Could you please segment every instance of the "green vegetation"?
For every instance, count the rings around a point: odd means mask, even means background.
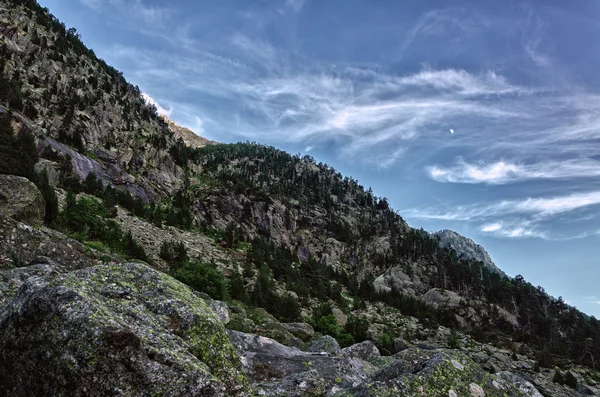
[[[66,204],[57,221],[58,227],[62,230],[81,242],[85,242],[89,241],[100,242],[114,252],[131,259],[138,259],[146,262],[150,261],[143,248],[135,241],[130,232],[124,233],[119,225],[114,221],[107,219],[108,215],[103,204],[94,198],[88,197],[84,197],[77,199],[73,193],[69,191],[67,195]]]
[[[215,263],[204,263],[192,261],[188,261],[172,273],[173,277],[186,284],[198,291],[208,294],[211,298],[219,300],[224,300],[229,297],[228,284],[227,280],[217,269]]]
[[[0,113],[0,154],[0,173],[5,174],[19,175],[27,178],[33,182],[41,192],[46,204],[45,222],[50,225],[55,221],[58,214],[58,200],[54,188],[48,183],[48,174],[44,171],[36,172],[34,167],[38,159],[37,148],[34,136],[26,129],[23,127],[15,137],[11,124],[12,116],[10,112]]]

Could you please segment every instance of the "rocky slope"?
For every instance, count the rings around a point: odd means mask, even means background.
[[[560,396],[595,395],[600,377],[593,368],[600,353],[600,324],[518,277],[509,279],[496,269],[483,248],[458,235],[451,250],[423,230],[413,229],[380,197],[322,163],[256,144],[214,145],[161,118],[144,101],[140,91],[83,45],[75,31],[67,28],[32,0],[0,0],[0,132],[29,150],[36,171],[45,170],[53,187],[45,186],[31,170],[22,174],[36,181],[41,193],[25,178],[0,175],[0,390],[7,395],[320,395]],[[51,221],[45,216],[43,198],[58,193],[61,211]],[[227,303],[213,301],[207,294],[222,297]]]
[[[175,139],[182,139],[185,144],[189,147],[194,148],[198,148],[203,147],[209,145],[213,145],[217,143],[207,139],[198,135],[194,132],[187,128],[181,126],[176,123],[165,116],[160,116],[166,123],[170,131],[172,131]]]
[[[481,262],[489,269],[500,274],[504,275],[504,272],[497,267],[490,257],[486,250],[480,245],[476,243],[471,239],[460,235],[454,231],[445,229],[434,233],[434,236],[438,237],[440,241],[440,245],[444,248],[450,248],[456,251],[459,256],[463,256],[469,259]]]

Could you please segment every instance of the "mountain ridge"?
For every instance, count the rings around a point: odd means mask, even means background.
[[[310,362],[310,351],[338,357],[340,347],[362,351],[360,364],[380,373],[380,394],[398,378],[397,388],[415,387],[409,370],[393,359],[378,359],[371,346],[355,346],[369,340],[382,354],[402,353],[433,372],[423,371],[421,388],[436,383],[431,395],[471,394],[484,388],[488,395],[501,395],[486,373],[501,379],[531,379],[526,392],[510,388],[510,395],[539,395],[536,388],[557,396],[580,395],[553,380],[557,365],[594,393],[594,358],[600,355],[600,324],[516,276],[511,280],[476,258],[440,246],[440,241],[425,231],[412,228],[386,202],[353,179],[308,156],[294,156],[269,146],[248,143],[212,144],[160,118],[153,107],[146,104],[139,89],[128,84],[120,73],[96,58],[81,42],[77,35],[33,1],[1,0],[0,18],[1,60],[0,102],[12,111],[0,118],[1,152],[31,164],[31,169],[14,169],[22,161],[0,162],[2,173],[21,173],[34,180],[47,201],[55,193],[57,202],[41,231],[2,215],[0,233],[0,274],[10,287],[0,289],[10,310],[0,314],[0,331],[19,323],[18,299],[35,299],[21,285],[33,275],[42,274],[46,282],[30,281],[37,291],[49,291],[42,283],[52,283],[58,273],[61,285],[70,289],[73,281],[92,294],[80,297],[86,302],[96,302],[96,293],[118,302],[127,301],[132,275],[154,277],[155,273],[138,266],[95,267],[104,263],[125,264],[136,258],[154,266],[167,287],[179,279],[209,303],[209,296],[228,303],[212,303],[214,312],[231,319],[226,324],[241,356],[250,357],[275,340],[303,348],[302,353],[278,348],[281,353]],[[336,390],[337,378],[326,375],[330,364],[317,367],[317,376],[308,368],[293,367],[285,377],[262,361],[243,368],[253,387],[283,388],[291,392],[297,380],[314,384],[314,390]],[[106,329],[101,349],[110,346],[127,362],[127,352],[148,345],[146,330],[128,330],[124,323],[123,330]],[[458,388],[431,375],[442,366],[454,379],[463,379],[456,369],[469,363],[469,380]],[[150,325],[156,334],[181,338],[181,324],[190,319],[171,317],[168,324]],[[11,376],[9,353],[0,353],[0,375]],[[91,283],[108,270],[116,286]],[[461,349],[477,366],[461,356],[448,356],[444,349]],[[192,336],[194,349],[207,343],[202,334]],[[78,347],[74,356],[93,357],[85,347]],[[151,361],[160,364],[164,354],[153,350]],[[315,343],[317,347],[309,346],[289,330]],[[21,119],[19,131],[5,127]],[[372,395],[366,390],[352,390],[353,395]],[[33,171],[47,176],[47,182],[38,180]],[[70,318],[61,324],[72,333]],[[53,253],[52,247],[62,247],[64,254]],[[147,302],[142,295],[135,294],[136,301]],[[498,375],[506,370],[520,374]],[[197,300],[186,295],[184,301]]]

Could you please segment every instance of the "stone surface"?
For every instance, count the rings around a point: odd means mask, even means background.
[[[344,327],[346,324],[348,320],[348,316],[339,309],[334,307],[333,309],[332,307],[332,313],[336,319],[338,325]]]
[[[234,331],[230,331],[230,339],[237,350],[245,371],[256,387],[259,395],[276,396],[290,396],[327,395],[331,392],[344,390],[366,380],[369,372],[375,370],[370,364],[342,357],[334,357],[324,354],[315,354],[304,352],[298,349],[285,346],[268,338]]]
[[[310,352],[320,353],[324,353],[333,356],[341,356],[341,349],[337,341],[332,337],[328,335],[324,335],[317,339],[307,350]]]
[[[119,259],[113,256],[99,252],[78,242],[61,233],[44,226],[37,228],[24,224],[0,214],[0,269],[28,264],[38,257],[49,257],[66,269],[71,270],[99,264],[106,261],[118,261]]]
[[[78,395],[97,396],[116,395],[162,395],[215,396],[245,395],[246,383],[240,364],[224,328],[208,305],[184,285],[167,276],[140,264],[128,264],[96,266],[52,278],[34,277],[25,282],[14,299],[0,311],[0,377],[3,381],[3,391],[12,396],[55,395]]]
[[[371,341],[367,340],[360,343],[355,344],[346,348],[342,349],[341,354],[343,357],[352,358],[357,358],[363,360],[367,360],[371,358],[380,356],[380,352],[378,348]]]
[[[45,202],[42,195],[34,184],[26,178],[12,175],[6,175],[0,174],[0,214],[33,226],[38,226],[43,224],[45,213]]]
[[[211,308],[215,313],[216,313],[218,320],[224,324],[228,324],[230,320],[229,312],[227,304],[223,302],[215,300],[210,300],[208,303]]]
[[[401,338],[395,338],[394,341],[394,349],[396,353],[399,352],[400,352],[408,348],[410,346]]]
[[[487,268],[500,274],[505,276],[505,273],[497,267],[485,249],[480,245],[476,243],[471,239],[463,236],[451,230],[446,229],[434,233],[434,236],[439,237],[440,245],[444,248],[450,248],[456,251],[459,257],[463,257],[466,259],[471,259],[482,262]]]
[[[313,337],[315,332],[312,326],[306,323],[282,323],[281,326],[285,328],[289,332],[293,335],[305,341],[309,340]]]

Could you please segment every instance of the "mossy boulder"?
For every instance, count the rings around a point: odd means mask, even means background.
[[[41,193],[33,183],[26,178],[12,175],[4,175],[0,174],[0,214],[14,219],[32,226],[38,226],[43,223],[45,214],[45,202]]]
[[[60,275],[52,278],[32,277],[24,283],[13,300],[0,309],[0,376],[6,395],[17,396],[47,395],[60,396],[106,396],[110,395],[133,396],[177,395],[196,396],[240,396],[249,394],[246,378],[242,371],[241,364],[222,324],[209,306],[186,286],[166,275],[141,264],[128,263],[119,265],[101,265]]]
[[[523,396],[536,397],[542,397],[532,384],[517,375],[511,374],[511,378],[496,376],[488,374],[478,365],[464,354],[456,350],[441,349],[437,350],[426,350],[415,348],[411,348],[395,355],[394,360],[372,374],[369,380],[351,391],[351,396],[409,396],[424,395],[434,397],[460,396],[515,397]]]
[[[336,339],[328,335],[325,335],[318,338],[307,350],[309,352],[319,353],[323,353],[327,354],[331,356],[340,356],[342,352],[339,344]]]

